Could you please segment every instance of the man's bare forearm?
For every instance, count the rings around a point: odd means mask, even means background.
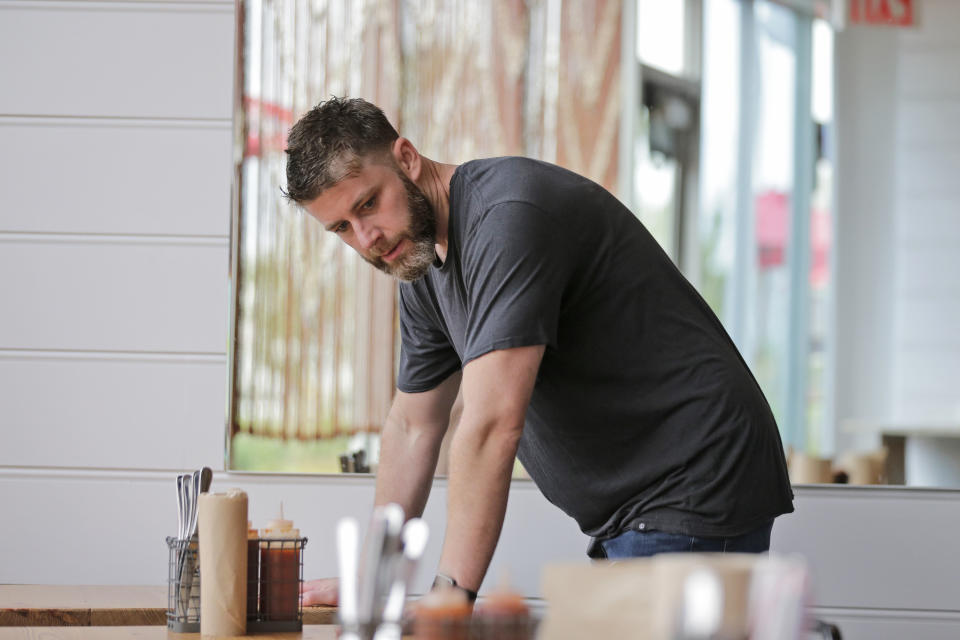
[[[402,506],[407,518],[418,517],[423,513],[431,486],[442,437],[423,430],[404,425],[397,421],[388,419],[383,430],[376,484],[375,505],[382,505],[393,502]]]
[[[477,358],[465,366],[463,384],[463,414],[451,446],[451,457],[446,535],[440,561],[440,570],[468,589],[479,590],[500,535],[506,508],[513,466],[537,372],[545,349],[543,345],[493,351]]]
[[[518,425],[488,425],[477,427],[469,423],[465,417],[451,446],[451,470],[448,487],[448,518],[446,535],[440,562],[440,572],[453,576],[462,586],[478,591],[485,575],[500,535],[506,508],[514,460],[521,430]]]
[[[449,377],[434,389],[420,394],[399,394],[395,398],[383,427],[375,497],[375,505],[383,505],[392,502],[400,505],[408,518],[421,516],[429,494],[442,440],[448,426],[450,411],[460,386],[460,373]]]

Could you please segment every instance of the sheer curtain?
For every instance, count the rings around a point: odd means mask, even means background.
[[[315,440],[380,428],[394,391],[396,317],[394,281],[372,269],[304,213],[284,201],[279,189],[285,184],[285,138],[292,123],[309,108],[332,95],[362,97],[380,105],[396,128],[430,158],[453,163],[494,155],[527,155],[559,163],[615,189],[619,101],[620,1],[578,2],[555,0],[241,0],[239,14],[237,147],[242,150],[238,173],[237,259],[231,431],[288,439]]]

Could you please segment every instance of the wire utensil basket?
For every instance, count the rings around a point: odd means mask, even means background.
[[[249,538],[248,544],[247,603],[247,631],[302,631],[303,609],[300,588],[303,582],[303,549],[307,542],[307,538]],[[168,556],[168,575],[167,628],[177,633],[194,633],[200,631],[200,588],[199,551],[196,537],[189,541],[167,536]]]
[[[180,539],[173,537],[166,537],[169,552],[168,575],[167,627],[173,631],[183,633],[200,632],[200,577],[197,539]]]

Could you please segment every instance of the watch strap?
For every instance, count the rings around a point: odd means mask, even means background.
[[[433,583],[432,589],[452,588],[456,589],[464,593],[467,597],[469,602],[471,603],[475,602],[478,596],[477,592],[462,586],[458,584],[456,580],[450,576],[440,573],[438,573]]]

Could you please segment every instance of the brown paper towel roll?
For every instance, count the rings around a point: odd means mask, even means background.
[[[202,493],[199,498],[198,529],[201,584],[200,613],[201,635],[224,636],[244,635],[246,631],[247,529],[248,500],[246,493],[238,489],[231,489],[224,493]]]

